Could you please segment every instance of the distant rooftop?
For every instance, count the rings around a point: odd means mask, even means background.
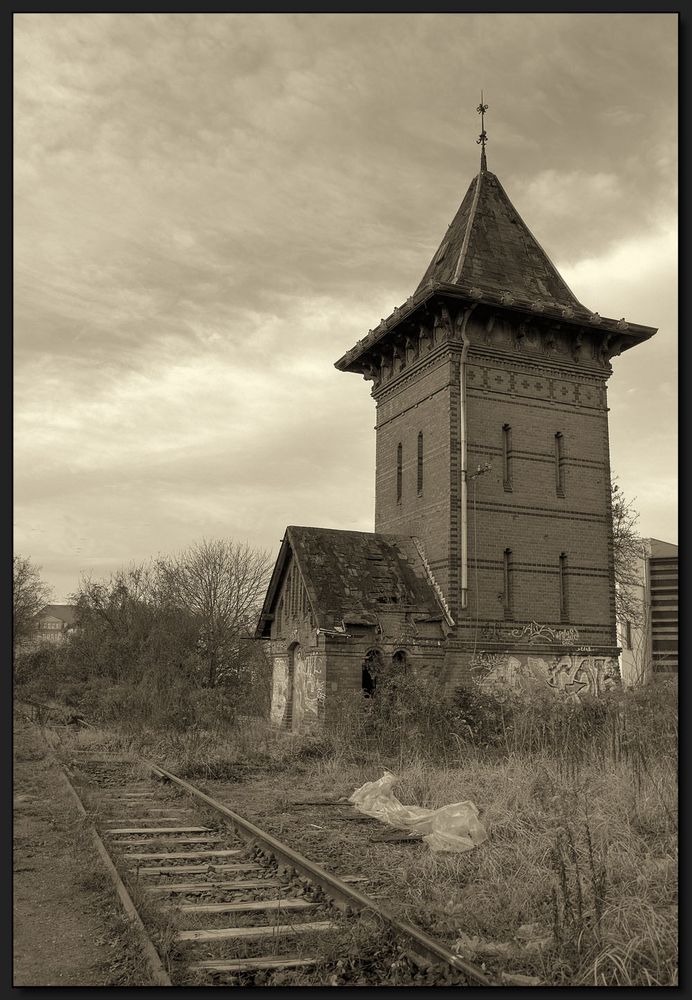
[[[77,610],[76,606],[63,604],[48,604],[37,615],[38,618],[52,617],[60,619],[68,625],[75,624]]]

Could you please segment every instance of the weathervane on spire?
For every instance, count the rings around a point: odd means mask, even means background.
[[[483,103],[483,91],[481,91],[481,102],[477,108],[477,113],[481,114],[481,132],[477,140],[477,144],[481,144],[481,170],[483,171],[487,170],[487,166],[485,150],[485,146],[487,139],[487,134],[484,125],[484,114],[488,109],[488,105]]]

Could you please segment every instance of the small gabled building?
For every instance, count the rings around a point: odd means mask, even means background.
[[[342,700],[360,692],[372,693],[383,670],[440,670],[444,657],[444,643],[452,623],[449,613],[427,567],[419,541],[410,536],[291,526],[287,527],[262,610],[256,635],[270,642],[273,670],[271,716],[274,723],[292,730],[304,729],[331,714]]]
[[[545,687],[563,697],[599,694],[618,682],[618,668],[607,393],[612,358],[652,337],[656,329],[602,316],[579,303],[486,164],[483,129],[481,165],[415,292],[335,363],[338,370],[358,374],[371,383],[376,407],[375,533],[360,533],[291,528],[286,532],[257,635],[271,640],[274,659],[274,718],[298,729],[307,717],[305,687],[310,677],[310,705],[326,705],[342,690],[368,690],[371,659],[431,668],[448,689],[475,681],[486,687]]]

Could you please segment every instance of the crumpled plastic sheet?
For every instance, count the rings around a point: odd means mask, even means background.
[[[404,806],[391,791],[400,778],[386,770],[380,779],[364,784],[353,792],[349,799],[356,809],[394,827],[422,834],[424,840],[433,851],[458,852],[469,851],[485,841],[488,835],[483,823],[479,820],[477,807],[470,801],[458,802],[432,810],[417,806]]]

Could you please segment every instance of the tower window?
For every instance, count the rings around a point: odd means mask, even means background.
[[[396,482],[397,502],[400,502],[402,497],[402,445],[400,442],[397,447],[397,451]]]
[[[503,486],[505,491],[512,491],[512,461],[511,450],[512,446],[511,431],[510,425],[504,424],[502,428],[502,443],[503,465]]]
[[[567,566],[566,568],[567,558],[564,552],[559,556],[559,584],[560,606],[560,621],[568,621],[568,600],[566,574]]]
[[[563,459],[563,436],[561,432],[555,433],[555,463],[556,491],[557,495],[562,497],[565,495],[564,488]]]
[[[418,435],[417,452],[417,494],[422,496],[423,488],[423,434],[421,430]]]
[[[504,575],[503,580],[503,607],[505,619],[513,619],[512,597],[511,576],[511,549],[508,548],[504,550],[503,571]]]

